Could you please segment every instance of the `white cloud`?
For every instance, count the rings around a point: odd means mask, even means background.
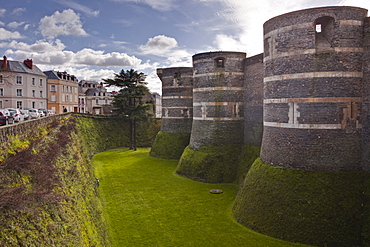
[[[19,39],[23,38],[21,34],[18,32],[13,32],[3,29],[5,28],[0,28],[0,40],[6,40],[15,39]]]
[[[90,49],[85,48],[75,54],[74,59],[74,64],[89,65],[95,66],[112,67],[133,67],[138,66],[142,61],[134,56],[130,56],[125,53],[114,52],[110,53],[104,53],[104,51],[97,51]]]
[[[98,51],[86,48],[76,52],[68,51],[64,50],[65,46],[58,39],[54,42],[38,41],[34,44],[30,45],[20,42],[0,43],[0,48],[8,48],[8,50],[4,53],[14,55],[16,60],[22,60],[31,56],[34,59],[35,63],[43,64],[52,66],[56,66],[60,65],[82,67],[86,66],[107,67],[135,67],[141,65],[141,59],[139,59],[134,56],[130,56],[125,53],[114,52],[110,53],[104,53],[104,51]]]
[[[57,11],[51,16],[46,16],[40,20],[39,27],[40,31],[43,36],[51,37],[55,37],[61,35],[87,36],[87,34],[82,27],[82,23],[81,23],[80,18],[72,9],[68,9],[61,12]]]
[[[20,15],[27,10],[25,9],[27,8],[17,8],[13,10],[11,14],[14,15]]]
[[[217,33],[215,45],[217,49],[226,50],[239,50],[247,52],[249,55],[253,55],[263,52],[263,23],[273,17],[293,11],[325,5],[330,5],[330,2],[336,3],[340,0],[315,1],[309,0],[297,0],[293,1],[283,0],[267,0],[251,1],[229,0],[212,0],[210,1],[222,3],[223,8],[216,14],[220,17],[225,20],[228,25],[238,30],[233,36],[227,35],[228,31],[226,25]],[[314,6],[315,2],[319,5]]]
[[[18,22],[14,21],[9,23],[8,22],[7,27],[14,29],[15,29],[23,25],[25,22]]]
[[[0,9],[0,17],[4,17],[6,12],[6,9]]]
[[[365,8],[369,10],[370,10],[370,1],[366,0],[343,0],[337,5],[344,6],[351,6]]]
[[[177,47],[177,43],[176,39],[162,35],[159,35],[152,38],[149,38],[147,43],[145,45],[141,45],[139,48],[143,54],[150,54],[160,56],[167,56],[167,53],[172,50],[172,49]]]
[[[167,11],[173,9],[174,5],[174,3],[173,5],[174,0],[114,0],[112,1],[121,2],[131,2],[145,4],[150,6],[154,9],[162,11]]]
[[[0,48],[5,48],[19,50],[26,52],[45,52],[62,51],[66,46],[59,40],[57,39],[53,41],[40,40],[31,45],[23,42],[12,41],[7,43],[3,42],[4,43],[0,43]]]
[[[88,7],[80,4],[76,2],[68,0],[57,0],[56,2],[58,3],[82,12],[88,14],[88,15],[97,16],[99,15],[99,11],[95,11]]]

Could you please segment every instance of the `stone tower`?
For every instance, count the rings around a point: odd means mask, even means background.
[[[185,152],[180,160],[177,173],[198,180],[209,182],[230,182],[235,178],[236,168],[231,166],[237,166],[236,164],[228,165],[224,160],[231,160],[235,157],[228,157],[227,150],[230,145],[237,145],[239,148],[243,143],[243,123],[244,103],[243,99],[244,91],[244,77],[243,64],[246,54],[241,52],[210,52],[193,55],[194,78],[193,93],[193,113],[194,113],[190,143],[188,148]],[[210,157],[213,152],[218,156],[215,161],[207,160],[198,160],[195,153],[201,153],[206,152]],[[232,151],[237,148],[229,148]],[[218,170],[217,175],[214,171]],[[199,163],[199,165],[193,165]]]
[[[162,116],[161,131],[157,136],[150,153],[151,156],[164,158],[179,159],[183,151],[189,143],[190,135],[192,127],[193,113],[193,67],[173,67],[171,68],[165,68],[157,69],[157,74],[162,82]]]
[[[328,7],[311,9],[289,13],[271,19],[264,24],[265,70],[264,111],[264,132],[262,144],[261,158],[265,163],[286,168],[297,168],[302,170],[323,171],[361,171],[361,103],[363,74],[362,70],[363,40],[363,22],[367,14],[367,10],[359,8],[343,7]]]
[[[369,240],[368,189],[364,186],[370,175],[362,172],[369,166],[369,102],[368,75],[370,70],[367,64],[369,46],[369,34],[363,32],[369,28],[366,9],[351,7],[325,7],[297,11],[278,16],[267,21],[264,25],[264,127],[260,159],[256,160],[248,172],[235,200],[233,207],[234,216],[238,222],[261,233],[293,242],[298,242],[318,246],[361,246]],[[365,145],[367,154],[363,155]]]
[[[203,146],[231,144],[243,144],[243,134],[240,132],[243,128],[243,105],[244,79],[243,64],[246,54],[239,52],[210,52],[206,53],[197,54],[193,56],[194,77],[193,100],[194,114],[192,132],[190,143],[190,147],[195,150],[199,150]]]

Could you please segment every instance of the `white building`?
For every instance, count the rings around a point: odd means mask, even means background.
[[[111,114],[111,105],[113,98],[113,94],[107,91],[103,84],[95,81],[87,81],[83,80],[79,82],[79,112],[83,113],[100,114]]]
[[[45,109],[47,106],[47,77],[35,64],[34,66],[32,59],[28,59],[23,62],[8,60],[5,55],[1,61],[0,59],[0,108],[26,108]]]

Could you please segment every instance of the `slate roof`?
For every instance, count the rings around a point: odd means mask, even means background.
[[[37,75],[42,76],[46,76],[37,66],[33,64],[32,69],[30,68],[23,62],[8,60],[7,63],[7,67],[6,69],[0,68],[0,71],[4,71],[20,73],[24,73]],[[2,64],[4,60],[0,60],[0,64]]]
[[[57,75],[56,71],[52,70],[48,71],[45,71],[44,74],[49,78],[47,79],[51,79],[60,80],[59,76]]]

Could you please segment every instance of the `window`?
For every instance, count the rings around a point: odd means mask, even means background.
[[[43,91],[40,91],[40,98],[43,98]]]
[[[4,108],[3,107],[3,101],[0,101],[0,109]]]
[[[4,96],[4,89],[2,88],[0,88],[0,96]]]
[[[105,99],[105,104],[108,104],[108,99]]]
[[[16,89],[16,96],[20,97],[21,95],[22,97],[22,89]]]
[[[24,108],[23,107],[22,101],[17,101],[16,104],[18,109]]]
[[[35,86],[35,78],[32,78],[32,86]]]
[[[36,97],[35,94],[35,90],[32,90],[32,97]]]
[[[40,79],[40,86],[43,86],[43,79]]]
[[[54,102],[56,101],[56,95],[51,95],[51,101]]]
[[[96,99],[96,104],[99,104],[99,99]]]
[[[315,30],[315,37],[316,49],[319,50],[328,50],[333,49],[333,45],[334,27],[334,18],[328,16],[324,16],[317,19],[316,19],[314,24]]]
[[[224,68],[225,64],[225,59],[223,58],[218,58],[215,60],[216,68]]]
[[[16,79],[16,84],[22,84],[22,77],[21,76],[17,76]]]
[[[189,117],[189,109],[183,109],[182,112],[183,117]]]
[[[3,79],[3,75],[0,75],[0,83],[4,83]]]
[[[44,108],[44,102],[40,102],[39,105],[40,107],[38,108]]]
[[[36,108],[36,102],[32,102],[32,108]]]
[[[54,85],[50,85],[50,91],[52,92],[56,92],[56,86]]]
[[[181,73],[174,73],[173,85],[176,86],[181,85]]]

